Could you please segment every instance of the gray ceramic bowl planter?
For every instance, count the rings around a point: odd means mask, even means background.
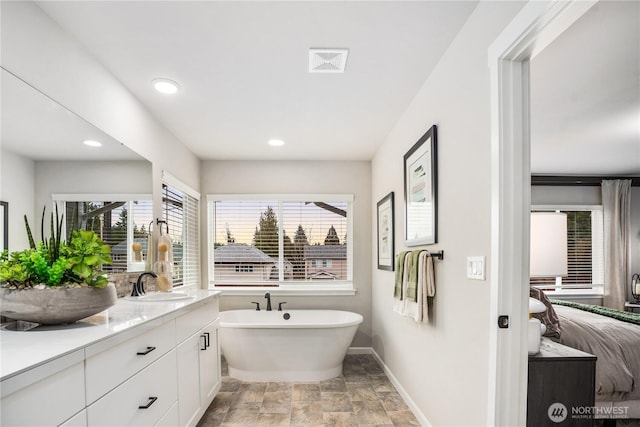
[[[116,303],[117,299],[116,289],[113,282],[102,288],[86,287],[67,288],[63,287],[50,287],[42,289],[22,289],[0,288],[0,309],[1,315],[11,319],[32,322],[47,325],[55,325],[72,323],[100,312],[110,307]]]

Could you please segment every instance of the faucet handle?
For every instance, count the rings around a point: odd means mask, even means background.
[[[252,302],[250,303],[256,304],[256,311],[260,311],[260,306],[259,302]]]
[[[282,305],[287,303],[285,302],[279,302],[278,305],[278,311],[282,311]]]
[[[136,283],[134,283],[132,287],[132,291],[130,296],[133,297],[137,297],[142,296],[139,291],[138,284]]]

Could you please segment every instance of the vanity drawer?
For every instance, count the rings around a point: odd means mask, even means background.
[[[199,308],[177,318],[176,321],[176,340],[178,344],[182,342],[211,322],[217,319],[219,314],[219,299],[216,297],[205,301],[205,304]]]
[[[148,366],[170,350],[175,347],[175,326],[174,321],[170,321],[105,350],[94,354],[90,346],[87,350],[86,368],[87,404],[90,404],[141,370]]]
[[[84,368],[82,360],[53,374],[40,379],[34,383],[2,397],[1,406],[2,408],[0,426],[57,426],[78,412],[83,410],[85,405],[84,390]],[[22,382],[21,376],[27,376],[27,373],[11,378],[12,382]],[[14,384],[7,384],[7,389],[14,388]],[[4,380],[1,388],[6,389]],[[37,370],[42,367],[33,369]]]
[[[159,423],[177,401],[176,353],[174,349],[88,407],[87,412],[88,426],[153,426]]]

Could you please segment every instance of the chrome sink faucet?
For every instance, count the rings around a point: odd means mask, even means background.
[[[269,292],[266,292],[264,298],[267,299],[267,304],[266,311],[272,311],[271,301],[271,297]]]
[[[133,287],[131,295],[133,297],[143,296],[145,293],[144,286],[144,282],[143,284],[142,279],[145,275],[149,275],[157,279],[157,275],[153,272],[149,271],[150,272],[144,272],[138,276],[138,278],[136,282]]]

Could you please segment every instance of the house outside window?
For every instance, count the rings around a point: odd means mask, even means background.
[[[312,279],[319,280],[323,279],[327,280],[339,280],[340,272],[343,271],[347,262],[347,248],[341,245],[308,245],[304,247],[304,257],[306,266],[305,271],[307,278]]]
[[[321,287],[342,290],[352,290],[352,264],[353,250],[350,239],[352,227],[352,195],[208,195],[209,234],[209,280],[211,288],[232,289],[237,290],[275,287],[288,290],[315,290]]]
[[[253,273],[254,269],[254,266],[252,265],[236,265],[235,268],[235,272],[238,273]]]
[[[542,277],[530,278],[530,285],[537,287],[552,295],[573,294],[589,294],[602,295],[604,285],[604,258],[603,215],[602,206],[532,206],[532,212],[558,211],[567,214],[567,227],[568,275],[564,277]]]

